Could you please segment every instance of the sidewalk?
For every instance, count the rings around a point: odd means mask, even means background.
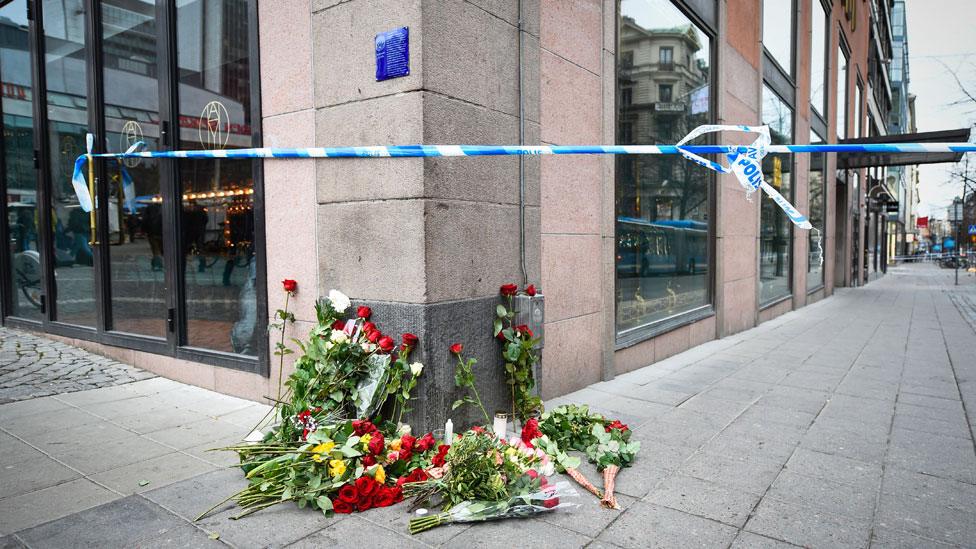
[[[698,347],[667,360],[547,403],[582,402],[628,423],[643,446],[635,463],[616,478],[621,511],[602,510],[593,497],[583,497],[581,509],[525,520],[441,527],[414,537],[407,535],[404,505],[331,519],[287,504],[234,522],[229,507],[197,524],[191,518],[244,485],[240,471],[223,469],[234,457],[204,451],[239,439],[268,410],[265,406],[158,378],[0,404],[0,547],[235,546],[490,547],[921,547],[976,546],[976,455],[973,438],[976,407],[976,279],[961,275],[962,286],[952,287],[952,272],[925,264],[892,268],[884,278],[780,317],[752,330]],[[7,344],[14,338],[44,339],[1,329],[0,373],[9,371]],[[599,483],[597,471],[584,465],[584,474]]]

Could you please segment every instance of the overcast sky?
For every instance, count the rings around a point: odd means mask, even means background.
[[[943,62],[956,73],[972,94],[976,97],[976,0],[906,0],[910,74],[909,91],[917,96],[916,103],[917,126],[919,131],[931,131],[972,126],[976,119],[976,103],[951,105],[965,97],[950,73],[939,61]],[[946,218],[946,208],[955,196],[961,195],[961,184],[948,183],[951,164],[920,165],[920,173],[918,214],[922,216],[929,215],[939,218]],[[976,162],[976,158],[971,158],[970,163]]]

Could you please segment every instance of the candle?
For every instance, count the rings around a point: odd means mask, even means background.
[[[443,442],[448,445],[452,444],[453,440],[453,423],[451,419],[448,419],[445,425]]]
[[[493,424],[493,430],[496,435],[503,438],[506,436],[507,426],[507,422],[508,414],[504,412],[496,412],[494,417]]]

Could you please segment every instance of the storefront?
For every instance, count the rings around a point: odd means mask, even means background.
[[[4,134],[0,186],[7,196],[2,204],[3,274],[2,312],[7,325],[259,373],[267,372],[266,303],[263,243],[261,162],[220,160],[184,162],[137,159],[96,163],[95,197],[99,206],[94,217],[83,211],[69,181],[75,158],[86,151],[86,133],[94,133],[94,152],[119,152],[142,140],[151,150],[253,147],[260,144],[256,2],[245,0],[42,0],[14,0],[0,5],[0,71],[4,91],[0,104]]]

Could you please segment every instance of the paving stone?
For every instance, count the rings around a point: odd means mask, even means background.
[[[934,397],[903,392],[898,395],[899,404],[906,404],[939,409],[950,411],[962,411],[962,405],[957,395],[951,398]]]
[[[954,546],[937,541],[924,538],[905,532],[894,530],[880,526],[876,526],[873,530],[871,547],[875,547],[893,549],[946,549]]]
[[[637,499],[615,491],[615,497],[620,507],[619,510],[608,509],[603,506],[598,499],[581,489],[575,483],[571,485],[580,492],[579,507],[538,515],[538,520],[590,537],[597,535],[629,508]]]
[[[802,475],[785,469],[776,479],[765,496],[800,504],[835,514],[870,521],[873,515],[877,493],[876,489],[870,490],[819,478]]]
[[[396,505],[383,508],[373,509],[357,515],[378,526],[396,532],[408,532],[408,521],[417,515],[408,512],[406,505]],[[434,546],[440,546],[472,528],[472,523],[459,523],[439,527],[411,536],[411,538],[423,543]]]
[[[877,491],[881,481],[881,465],[863,462],[841,456],[826,454],[802,448],[798,448],[784,468],[789,471],[818,478],[830,480],[850,485],[864,491]]]
[[[774,461],[767,461],[758,459],[753,456],[725,456],[701,453],[694,456],[679,469],[680,473],[720,484],[729,487],[760,494],[766,491],[769,486],[782,468],[782,464]]]
[[[183,518],[192,521],[201,514],[217,504],[213,513],[218,513],[234,508],[232,501],[219,504],[221,500],[248,486],[241,469],[221,469],[211,471],[161,487],[148,486],[149,490],[143,493],[144,497]]]
[[[209,539],[206,534],[152,503],[138,496],[130,496],[32,528],[17,533],[29,546],[52,548],[71,548],[134,547],[142,546],[163,547],[192,547],[223,546],[219,542]]]
[[[946,436],[918,431],[897,428],[892,430],[890,446],[886,461],[898,467],[924,473],[950,478],[976,485],[976,457],[974,453],[972,440]]]
[[[364,541],[367,537],[369,547],[378,549],[423,548],[428,546],[412,539],[405,533],[398,533],[382,528],[378,528],[363,518],[353,515],[333,521],[329,526],[295,542],[287,547],[297,549],[308,549],[326,547],[344,547],[352,545],[354,540]]]
[[[949,436],[971,440],[972,436],[968,423],[962,418],[957,416],[955,420],[949,421],[916,415],[896,414],[893,426],[900,429],[906,429],[941,435]]]
[[[3,463],[0,467],[0,498],[4,498],[38,490],[66,482],[81,477],[80,473],[43,455],[30,460],[22,461],[18,463]]]
[[[176,452],[153,457],[147,455],[142,458],[151,457],[122,467],[101,472],[90,476],[91,479],[123,494],[130,494],[148,491],[153,488],[167,485],[214,469],[213,465],[183,453]]]
[[[764,498],[744,528],[748,531],[773,537],[804,547],[866,547],[870,533],[870,522],[853,520],[843,516],[822,512],[818,510],[771,498]]]
[[[8,498],[0,499],[0,516],[2,520],[0,528],[12,532],[39,525],[119,498],[120,496],[86,479],[81,478],[75,480]]]
[[[976,514],[973,509],[962,511],[945,507],[936,503],[926,502],[918,498],[882,493],[879,502],[876,520],[880,526],[913,534],[918,536],[958,545],[971,545],[976,538]]]
[[[101,441],[97,444],[84,444],[68,445],[51,454],[64,463],[89,475],[121,467],[158,456],[172,453],[174,449],[134,435],[126,438]]]
[[[239,442],[247,435],[241,427],[225,421],[210,418],[154,431],[148,433],[146,437],[162,444],[181,450],[209,444],[214,447],[215,441],[232,440]]]
[[[732,544],[731,549],[786,549],[798,546],[782,541],[742,530]]]
[[[803,437],[799,444],[804,448],[830,454],[834,454],[847,457],[865,462],[881,463],[885,456],[887,437],[887,433],[879,430],[867,430],[861,429],[857,431],[827,427],[816,424]],[[860,427],[855,425],[854,429]]]
[[[736,529],[727,525],[650,503],[637,502],[626,513],[600,534],[597,539],[627,548],[670,547],[720,547],[729,545],[735,537]]]
[[[232,520],[242,512],[236,507],[206,517],[196,522],[196,526],[206,531],[219,534],[221,541],[236,547],[283,547],[342,520],[342,518],[327,518],[320,512],[306,508],[301,510],[292,502],[284,502],[249,515],[245,518],[238,520]],[[223,492],[213,495],[216,499],[215,503],[225,496]],[[357,541],[365,541],[362,537]]]
[[[976,485],[906,470],[895,467],[886,467],[884,474],[882,489],[885,493],[897,495],[916,497],[930,504],[939,505],[962,511],[971,511],[976,510]]]
[[[643,500],[652,503],[698,516],[704,517],[736,527],[743,527],[751,511],[760,499],[760,495],[726,487],[718,484],[688,476],[677,474],[669,477],[647,495]]]
[[[488,548],[507,549],[514,547],[536,547],[548,549],[562,549],[572,547],[585,547],[591,538],[558,527],[536,519],[521,520],[518,528],[513,528],[504,521],[476,523],[465,531],[447,541],[443,546],[447,548]]]

